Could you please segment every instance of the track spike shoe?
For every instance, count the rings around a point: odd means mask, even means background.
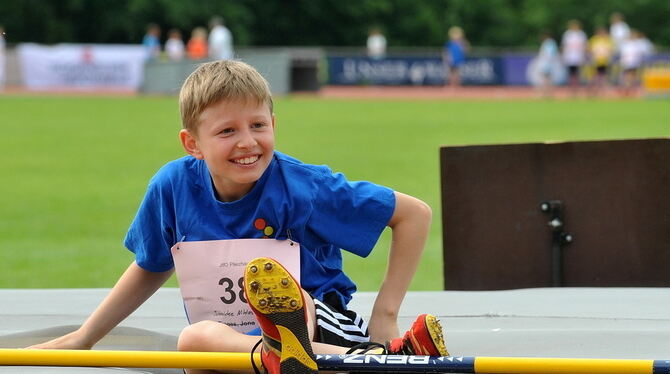
[[[260,325],[262,332],[262,343],[261,357],[263,366],[266,372],[270,374],[292,373],[299,374],[307,374],[318,373],[318,369],[312,349],[308,333],[306,305],[300,285],[282,265],[270,258],[257,258],[248,263],[245,272],[245,292],[246,298]]]
[[[404,355],[448,356],[449,356],[444,340],[443,335],[442,328],[435,316],[428,314],[420,314],[413,324],[403,337],[394,339],[388,343],[387,349],[389,354]]]

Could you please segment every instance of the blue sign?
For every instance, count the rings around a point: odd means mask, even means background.
[[[328,57],[329,84],[342,85],[444,85],[447,77],[448,72],[441,58],[421,57],[390,57],[382,59],[374,59],[363,57]],[[460,68],[461,82],[465,85],[496,85],[502,83],[502,64],[499,58],[468,58]]]

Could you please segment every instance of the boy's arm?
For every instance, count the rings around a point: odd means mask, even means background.
[[[395,191],[396,205],[393,215],[388,224],[392,231],[392,240],[386,273],[379,292],[374,304],[368,328],[371,336],[371,341],[382,342],[388,341],[399,336],[397,320],[399,309],[411,281],[415,273],[428,235],[432,214],[430,207],[422,201],[415,198]]]
[[[78,330],[47,342],[32,346],[28,348],[52,349],[89,349],[134,311],[168,280],[173,271],[159,272],[151,272],[144,269],[133,262],[124,273],[110,292]]]

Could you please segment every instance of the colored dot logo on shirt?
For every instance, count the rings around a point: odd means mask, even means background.
[[[267,238],[274,233],[274,228],[271,226],[267,225],[266,221],[264,219],[260,218],[254,221],[254,226],[257,230],[261,230],[264,234],[264,238]]]
[[[259,230],[263,230],[266,226],[266,222],[264,219],[260,218],[258,219],[256,219],[254,223],[255,228]]]

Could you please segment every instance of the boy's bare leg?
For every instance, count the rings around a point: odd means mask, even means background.
[[[253,347],[261,337],[242,334],[224,324],[212,321],[202,321],[186,327],[179,336],[178,345],[179,351],[212,352],[250,352]],[[216,371],[196,370],[186,370],[186,373],[212,373]]]
[[[252,348],[262,338],[259,336],[253,336],[240,333],[228,326],[224,324],[212,321],[202,321],[186,327],[179,336],[178,347],[179,351],[216,352],[237,352],[250,353]],[[314,303],[311,297],[306,291],[302,290],[308,313],[308,331],[314,353],[321,354],[345,354],[349,348],[314,342],[315,332],[315,308]],[[196,370],[186,370],[186,373],[191,374],[220,373],[220,371]]]

